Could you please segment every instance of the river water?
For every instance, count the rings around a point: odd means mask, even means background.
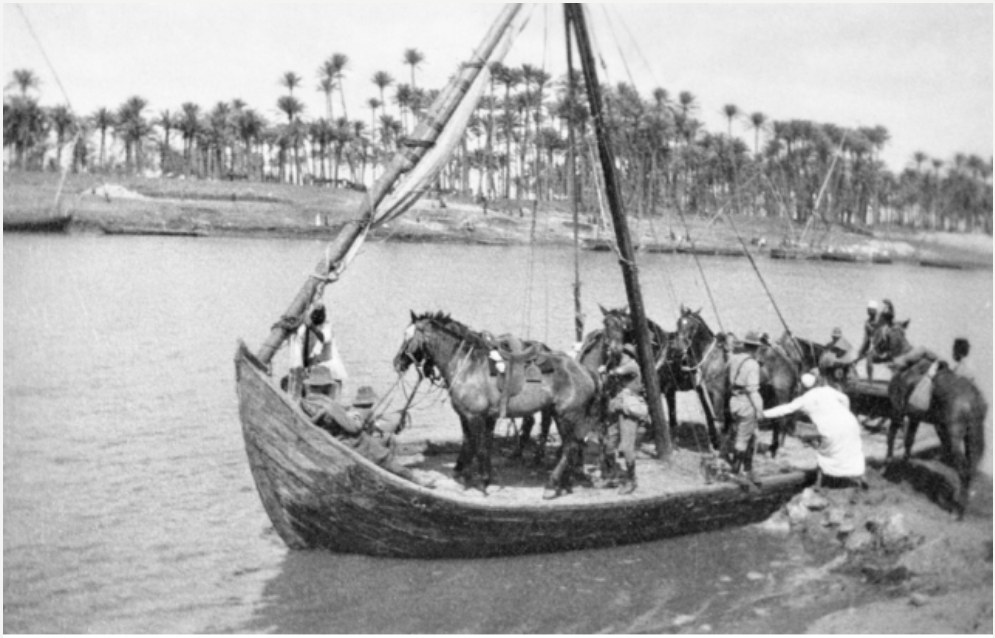
[[[321,244],[299,241],[24,235],[4,235],[3,461],[4,632],[191,632],[458,633],[704,631],[801,631],[810,619],[764,602],[771,591],[781,591],[813,561],[794,542],[754,527],[605,550],[473,561],[405,561],[287,550],[269,526],[248,470],[237,414],[232,358],[237,338],[256,348],[321,255]],[[347,393],[366,382],[385,389],[395,381],[389,365],[412,311],[444,310],[473,327],[530,336],[564,349],[572,345],[572,252],[562,248],[371,244],[326,296],[351,376]],[[786,320],[798,335],[821,339],[837,324],[857,346],[867,299],[892,298],[900,318],[911,317],[910,339],[946,354],[955,335],[969,336],[981,389],[992,400],[992,273],[926,269],[907,266],[776,262],[761,257],[759,266]],[[670,329],[680,302],[699,308],[711,325],[742,333],[754,327],[780,335],[778,317],[746,260],[714,258],[701,261],[718,306],[716,317],[693,259],[683,255],[642,255],[640,272],[650,316]],[[610,308],[625,303],[617,263],[609,253],[582,254],[584,304],[590,330],[600,322],[598,303]],[[409,436],[444,431],[458,437],[458,422],[442,400],[422,404]],[[981,466],[991,474],[990,447]]]

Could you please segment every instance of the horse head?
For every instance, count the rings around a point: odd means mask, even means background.
[[[680,309],[680,316],[677,322],[677,329],[673,339],[673,343],[683,359],[687,358],[696,351],[699,355],[704,352],[714,339],[715,335],[700,315],[700,310],[692,310],[682,305]]]
[[[599,305],[603,315],[604,340],[603,345],[606,351],[607,361],[617,362],[621,356],[625,343],[631,341],[632,325],[631,318],[626,308],[620,308],[608,310]]]
[[[411,322],[405,331],[402,343],[393,361],[394,370],[402,375],[413,364],[422,374],[430,379],[435,379],[441,371],[436,352],[440,333],[451,333],[452,338],[458,338],[454,330],[449,328],[449,324],[461,325],[442,313],[426,313],[422,315],[416,315],[412,310],[411,315]]]

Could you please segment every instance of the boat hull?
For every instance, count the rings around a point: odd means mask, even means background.
[[[254,362],[251,354],[241,344],[236,355],[240,416],[251,470],[265,509],[279,536],[293,549],[321,548],[337,552],[413,558],[456,558],[513,555],[621,545],[758,522],[768,517],[813,479],[812,471],[795,471],[764,478],[761,489],[748,492],[733,484],[702,485],[698,490],[595,502],[572,502],[573,494],[549,501],[513,505],[465,500],[415,485],[381,469],[308,422],[303,414]]]
[[[65,233],[74,218],[70,215],[61,215],[59,216],[37,218],[4,218],[3,227],[3,232]]]

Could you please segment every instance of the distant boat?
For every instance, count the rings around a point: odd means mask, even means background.
[[[925,259],[920,259],[918,263],[920,266],[927,267],[951,269],[957,269],[959,270],[968,268],[968,265],[962,262],[952,260],[927,258]]]
[[[769,254],[772,259],[818,259],[820,255],[808,249],[793,247],[775,247],[770,249]]]
[[[859,260],[856,254],[837,250],[823,251],[819,256],[822,260],[827,261],[850,262],[855,262]]]
[[[584,250],[595,251],[608,251],[612,250],[614,246],[614,242],[607,238],[586,238],[582,240],[581,246]]]
[[[103,224],[101,228],[104,234],[113,235],[138,235],[171,236],[202,237],[207,234],[205,230],[192,228],[172,228],[158,227],[136,226],[121,226],[110,224]]]
[[[890,255],[884,254],[873,254],[871,257],[871,262],[877,264],[889,264],[893,263],[893,259]]]
[[[3,221],[3,232],[10,232],[55,233],[62,233],[66,231],[73,219],[71,214],[61,215],[37,217],[25,217],[21,218],[4,216]]]

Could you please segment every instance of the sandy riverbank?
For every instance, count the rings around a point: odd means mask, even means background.
[[[329,238],[357,212],[364,194],[355,191],[271,183],[132,178],[105,178],[98,176],[70,175],[63,190],[59,210],[72,214],[76,229],[115,232],[167,232],[219,236]],[[732,224],[724,217],[693,217],[685,220],[666,212],[661,216],[635,221],[630,225],[635,243],[649,249],[689,249],[690,243],[679,239],[689,234],[697,247],[740,250],[739,237],[751,245],[751,250],[762,254],[785,239],[802,239],[802,245],[816,244],[815,253],[828,252],[842,259],[912,261],[991,268],[992,264],[992,238],[986,235],[907,231],[902,229],[876,229],[873,233],[851,231],[838,226],[810,228],[802,238],[803,228],[778,219],[737,217]],[[574,242],[574,223],[565,203],[543,203],[533,221],[532,202],[499,201],[490,203],[487,210],[477,203],[449,198],[421,200],[408,214],[374,233],[376,239],[395,241],[475,243],[485,245]],[[58,183],[57,175],[13,172],[4,174],[4,219],[31,219],[52,215]],[[610,233],[598,228],[598,217],[587,215],[577,226],[580,239],[608,238]],[[756,246],[763,239],[766,251]]]

